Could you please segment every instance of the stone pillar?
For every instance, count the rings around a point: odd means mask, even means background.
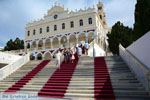
[[[53,42],[52,44],[53,40],[51,39],[50,38],[51,46],[51,50],[53,47]]]
[[[36,41],[36,48],[33,49],[37,51],[38,51],[38,45],[39,41]]]
[[[69,36],[67,36],[67,42],[69,49],[70,47],[70,45]]]
[[[59,36],[58,41],[59,43],[59,47],[61,47],[61,38]]]
[[[78,40],[79,35],[76,35],[76,44],[80,43],[79,42],[79,38]]]
[[[45,50],[46,48],[45,49],[45,44],[46,40],[44,38],[43,42],[43,46],[42,49]]]

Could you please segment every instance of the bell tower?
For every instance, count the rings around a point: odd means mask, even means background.
[[[104,7],[102,3],[102,2],[99,1],[97,5],[98,13],[98,14],[103,26],[104,26],[105,29],[107,26],[105,15],[104,11]]]

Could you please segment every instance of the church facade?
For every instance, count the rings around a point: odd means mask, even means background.
[[[81,9],[77,11],[70,11],[67,9],[60,5],[55,5],[50,9],[47,11],[47,15],[44,16],[43,19],[37,21],[31,22],[26,25],[25,40],[24,39],[25,45],[25,50],[27,51],[35,52],[37,56],[41,56],[46,58],[48,58],[44,56],[50,56],[55,49],[60,48],[66,47],[70,47],[70,48],[77,44],[82,42],[83,43],[88,41],[90,44],[93,40],[103,49],[105,48],[105,44],[106,34],[108,33],[108,29],[105,18],[105,14],[103,9],[103,5],[100,1],[95,8],[94,6],[91,8]]]

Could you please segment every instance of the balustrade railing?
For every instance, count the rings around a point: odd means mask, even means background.
[[[119,45],[119,50],[121,58],[125,61],[128,66],[129,66],[133,73],[135,73],[135,74],[137,78],[143,85],[146,89],[147,90],[149,91],[150,89],[150,69],[139,60],[130,52],[127,50],[121,45]]]
[[[25,54],[27,55],[21,56],[22,57],[13,62],[0,69],[0,80],[2,80],[9,75],[18,69],[25,64],[30,60],[29,58],[29,54]]]

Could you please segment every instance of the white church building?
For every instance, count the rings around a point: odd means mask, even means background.
[[[94,38],[94,43],[96,43],[96,48],[97,46],[100,50],[99,51],[105,52],[106,46],[106,42],[105,44],[106,38],[106,33],[107,35],[109,29],[108,28],[105,18],[104,8],[102,3],[100,2],[95,6],[91,7],[74,11],[70,11],[62,6],[58,4],[56,4],[48,10],[46,15],[41,19],[40,20],[31,22],[26,25],[25,40],[25,52],[29,51],[35,54],[35,58],[41,56],[43,60],[44,58],[46,59],[50,58],[54,50],[58,49],[59,48],[70,47],[70,48],[79,43],[85,43],[85,41],[87,41],[91,44]],[[88,52],[90,52],[94,49],[89,49],[92,50]]]

